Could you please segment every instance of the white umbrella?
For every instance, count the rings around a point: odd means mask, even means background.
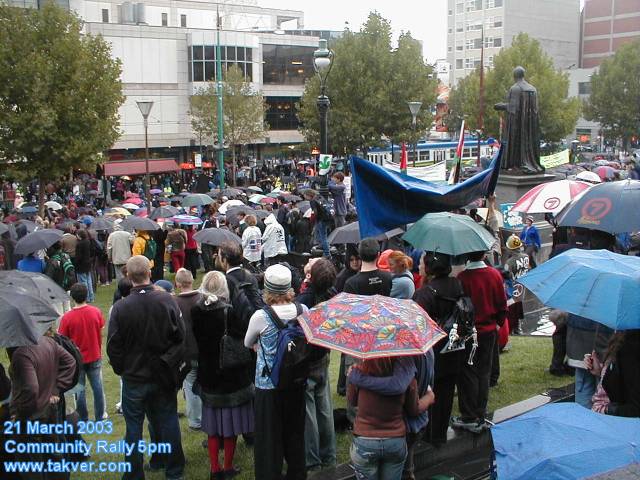
[[[593,183],[601,183],[602,181],[600,177],[597,173],[590,171],[584,171],[577,174],[576,177],[577,180],[581,180]]]
[[[121,206],[124,208],[130,210],[138,210],[140,207],[134,204],[130,203],[126,203]]]
[[[53,210],[60,210],[64,207],[62,205],[55,201],[48,201],[43,204],[48,208],[49,208]]]
[[[219,207],[218,212],[224,215],[226,215],[226,213],[229,207],[238,206],[243,206],[245,205],[242,201],[234,199],[225,202]]]

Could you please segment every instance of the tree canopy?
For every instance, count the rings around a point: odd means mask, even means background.
[[[327,93],[331,102],[329,113],[329,148],[336,153],[349,152],[359,148],[364,149],[379,144],[384,136],[395,141],[411,140],[411,115],[407,105],[407,101],[421,101],[423,105],[418,117],[418,129],[423,132],[431,127],[432,117],[431,112],[436,96],[436,80],[432,78],[433,68],[423,60],[421,44],[407,32],[400,33],[396,49],[392,47],[392,25],[378,13],[372,12],[358,33],[346,29],[340,38],[335,40],[330,46],[334,53],[334,64],[327,80]],[[320,91],[320,82],[316,76],[307,81],[297,115],[303,124],[302,132],[309,143],[317,143],[319,138],[319,119],[316,101]]]
[[[225,73],[223,87],[224,135],[224,143],[234,146],[249,143],[265,136],[265,132],[268,127],[264,121],[266,106],[262,94],[253,90],[250,83],[245,81],[243,74],[237,66],[233,66]],[[207,86],[199,89],[190,99],[190,113],[193,130],[200,136],[203,141],[217,142],[217,95],[215,82],[209,82]],[[235,181],[235,148],[232,148],[232,167]]]
[[[66,174],[73,168],[94,168],[97,155],[111,147],[120,135],[118,128],[118,109],[124,100],[120,79],[121,68],[119,60],[112,58],[109,44],[101,37],[81,33],[83,23],[76,15],[56,6],[54,2],[45,2],[39,10],[0,6],[0,158],[21,175],[38,179],[41,186]],[[41,209],[44,201],[44,192],[41,187],[39,200]]]
[[[603,61],[598,72],[593,74],[591,78],[591,94],[585,105],[585,117],[590,120],[600,122],[608,137],[622,139],[626,147],[631,137],[636,136],[640,133],[640,39],[620,47],[615,55]]]
[[[492,107],[497,103],[504,102],[507,92],[514,82],[513,69],[520,65],[526,69],[526,80],[537,88],[538,94],[541,137],[547,141],[558,141],[572,132],[580,115],[581,103],[579,98],[568,98],[569,80],[568,75],[554,68],[553,61],[542,49],[539,42],[522,33],[513,39],[511,47],[505,48],[494,58],[493,67],[485,72],[485,97],[484,132],[485,136],[498,136],[500,116]],[[449,103],[450,112],[447,125],[451,131],[458,131],[463,117],[468,129],[476,130],[479,110],[479,69],[459,81],[451,93]]]

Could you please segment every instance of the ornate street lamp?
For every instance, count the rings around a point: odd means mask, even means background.
[[[151,199],[150,186],[149,163],[148,134],[148,117],[153,106],[154,102],[152,101],[137,101],[137,105],[143,117],[144,122],[145,140],[145,196],[147,204],[147,209],[149,216],[151,213]]]
[[[416,135],[417,121],[417,117],[423,103],[419,101],[414,101],[412,102],[407,102],[410,111],[412,116],[412,124],[414,141],[413,150],[413,167],[417,166],[416,165],[417,151],[417,140]]]
[[[320,155],[324,154],[328,154],[329,149],[328,144],[328,111],[330,107],[330,101],[326,93],[326,81],[332,67],[334,55],[333,51],[327,48],[327,40],[319,39],[319,48],[313,53],[314,69],[320,80],[320,94],[317,99],[317,104],[320,122]],[[320,192],[323,196],[327,196],[328,173],[321,177],[321,183]]]

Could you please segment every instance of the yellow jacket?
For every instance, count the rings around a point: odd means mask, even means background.
[[[138,231],[133,244],[132,251],[132,255],[144,255],[147,240],[151,239],[149,235],[146,231]],[[153,268],[154,264],[154,260],[150,259],[150,267]]]

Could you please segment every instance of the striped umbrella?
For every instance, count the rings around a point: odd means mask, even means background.
[[[198,217],[189,215],[175,215],[169,219],[169,222],[178,224],[183,225],[199,225],[204,222]]]

